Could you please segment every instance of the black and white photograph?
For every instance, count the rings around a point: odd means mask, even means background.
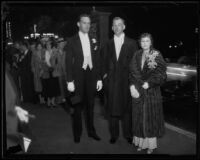
[[[95,1],[88,2],[70,1],[43,1],[39,2],[29,1],[1,1],[2,37],[2,64],[2,105],[1,109],[2,131],[2,158],[14,158],[21,156],[47,155],[50,159],[55,156],[72,157],[78,155],[125,155],[150,158],[158,156],[199,156],[198,140],[199,114],[199,32],[200,6],[198,1],[149,1],[112,1],[105,2]]]

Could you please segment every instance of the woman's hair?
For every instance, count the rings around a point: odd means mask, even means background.
[[[43,44],[39,41],[37,41],[35,46],[37,50],[38,45],[41,45],[43,49]]]
[[[48,41],[50,42],[46,42],[50,44],[51,48],[55,47],[56,49],[57,47],[57,43],[53,41]],[[45,48],[47,48],[47,44],[45,44]]]
[[[150,51],[151,53],[151,49],[152,51],[154,47],[153,46],[153,38],[151,34],[149,33],[142,33],[139,38],[139,43],[141,46],[141,39],[147,37],[149,38],[151,42]]]
[[[22,41],[21,45],[27,47],[25,48],[29,48],[29,44],[28,41]]]

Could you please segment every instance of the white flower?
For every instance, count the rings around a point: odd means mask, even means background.
[[[97,42],[95,38],[93,38],[92,41],[94,43],[96,43]]]
[[[97,50],[98,46],[95,46],[94,50]]]

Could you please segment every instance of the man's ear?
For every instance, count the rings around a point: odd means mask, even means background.
[[[114,31],[114,27],[112,25],[112,31]]]
[[[80,22],[77,22],[77,26],[80,27]]]
[[[123,26],[123,30],[125,30],[126,26],[124,24]]]

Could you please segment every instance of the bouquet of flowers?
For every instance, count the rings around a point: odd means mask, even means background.
[[[155,60],[155,59],[158,55],[159,53],[157,51],[153,50],[152,53],[153,54],[147,54],[146,56],[148,67],[149,69],[153,69],[156,68],[157,64]]]

